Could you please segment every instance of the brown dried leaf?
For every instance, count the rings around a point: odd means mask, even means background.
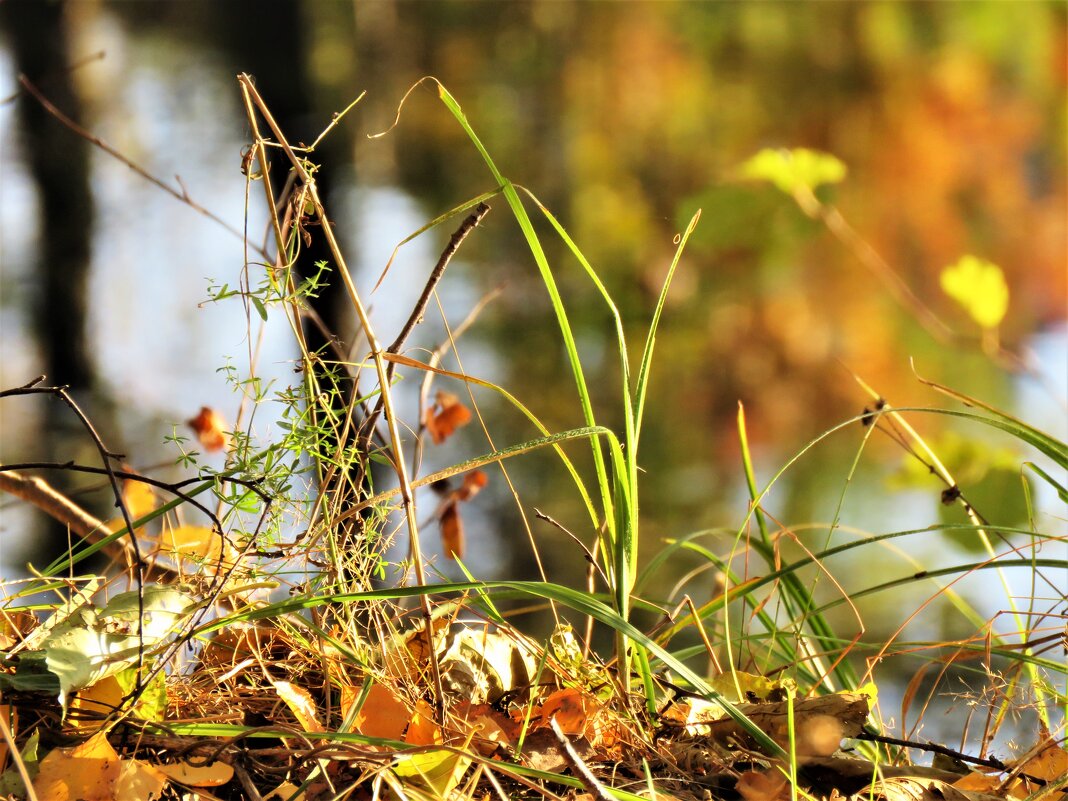
[[[459,504],[454,501],[445,506],[440,516],[439,521],[443,551],[447,557],[455,560],[463,558],[465,547],[463,523],[459,513]]]
[[[441,444],[458,429],[468,424],[472,418],[471,412],[459,401],[458,397],[451,393],[443,391],[437,391],[435,398],[435,403],[427,412],[424,423],[435,444]]]

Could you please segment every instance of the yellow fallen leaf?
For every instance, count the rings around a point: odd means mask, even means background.
[[[103,678],[92,685],[77,692],[69,707],[70,722],[76,727],[88,731],[94,731],[99,729],[105,718],[119,708],[125,693],[117,677],[112,675]]]
[[[122,772],[121,761],[107,740],[105,732],[99,732],[83,743],[70,748],[55,748],[41,760],[38,774],[33,784],[37,797],[51,801],[126,801],[117,796],[117,784]]]
[[[316,707],[310,693],[305,689],[287,681],[274,681],[273,685],[278,695],[293,713],[304,730],[310,732],[324,732],[324,728],[318,720]]]
[[[120,774],[116,784],[115,797],[116,801],[153,801],[161,796],[168,782],[168,777],[154,766],[132,759],[122,760]]]
[[[436,798],[447,798],[456,787],[472,762],[471,758],[453,750],[434,750],[400,757],[393,768],[394,773],[403,780],[423,786],[430,790]]]

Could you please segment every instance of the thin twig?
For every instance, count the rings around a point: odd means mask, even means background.
[[[431,296],[442,278],[448,265],[460,246],[470,233],[490,211],[490,207],[485,203],[480,203],[453,234],[441,254],[437,263],[431,272],[426,284],[407,321],[394,341],[387,349],[387,353],[395,354],[399,353],[405,342],[423,317]],[[383,409],[384,395],[380,395],[377,404],[365,420],[362,426],[369,438]],[[396,365],[390,361],[386,368],[386,381],[391,381]]]
[[[600,801],[614,801],[614,798],[597,779],[570,742],[553,716],[549,721],[552,732],[563,749],[567,760],[591,795]]]

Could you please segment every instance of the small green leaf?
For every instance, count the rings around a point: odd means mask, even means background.
[[[764,149],[746,161],[741,168],[743,176],[754,179],[769,181],[782,191],[792,195],[801,187],[813,192],[820,185],[841,182],[848,172],[845,164],[832,155],[803,148],[789,149]]]
[[[1009,291],[1002,271],[997,265],[966,254],[958,262],[943,269],[940,277],[941,287],[946,294],[961,304],[973,319],[984,329],[994,329],[999,325],[1007,312],[1009,297]]]
[[[268,315],[265,307],[262,301],[255,295],[248,295],[249,299],[255,307],[258,314],[265,323],[268,319]]]

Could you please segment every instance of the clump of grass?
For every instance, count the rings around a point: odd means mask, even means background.
[[[1064,702],[1064,666],[1045,654],[1055,643],[1041,631],[1055,611],[1012,607],[1016,631],[1002,634],[951,589],[957,579],[980,571],[1024,567],[1041,579],[1067,565],[1063,555],[1042,552],[1065,537],[1032,529],[992,529],[908,420],[912,414],[939,414],[1003,430],[1066,471],[1068,446],[972,398],[954,396],[983,412],[894,408],[872,391],[875,407],[819,436],[762,486],[750,458],[744,410],[739,407],[738,430],[750,500],[724,554],[708,532],[679,533],[646,564],[640,564],[639,449],[656,339],[668,291],[701,212],[681,232],[637,362],[632,364],[620,314],[609,290],[557,218],[529,191],[505,178],[454,98],[438,83],[438,97],[487,165],[494,187],[427,224],[416,236],[458,214],[471,212],[452,239],[411,318],[417,320],[452,254],[485,213],[484,202],[500,195],[521,230],[549,297],[574,383],[581,427],[552,432],[505,387],[439,366],[442,347],[425,363],[401,353],[406,332],[384,347],[351,276],[315,183],[314,147],[291,147],[247,75],[239,80],[253,136],[246,176],[263,190],[274,242],[258,280],[213,289],[216,300],[238,297],[261,318],[283,313],[302,352],[300,381],[279,391],[227,367],[251,415],[268,399],[282,403],[283,437],[263,445],[237,427],[225,469],[201,473],[194,487],[164,486],[175,498],[144,514],[131,514],[123,492],[124,522],[44,570],[40,581],[9,595],[8,616],[25,612],[28,594],[78,583],[62,579],[89,551],[119,542],[212,489],[219,500],[210,531],[233,546],[189,559],[171,552],[171,574],[183,578],[185,604],[170,636],[140,641],[115,673],[132,688],[103,711],[81,703],[96,684],[76,685],[83,735],[112,734],[130,760],[146,759],[146,749],[176,757],[203,747],[234,771],[226,780],[250,795],[282,787],[290,797],[354,797],[370,788],[404,797],[544,796],[563,786],[606,799],[665,793],[690,798],[711,788],[724,797],[758,787],[758,798],[853,792],[839,764],[822,786],[806,769],[850,738],[859,744],[870,777],[888,763],[905,764],[910,741],[885,737],[875,708],[875,664],[917,652],[936,653],[929,662],[1001,671],[983,741],[990,742],[1025,683],[1045,732],[1064,727],[1054,708]],[[775,522],[763,503],[782,475],[814,459],[815,446],[829,437],[861,432],[857,462],[875,431],[887,432],[928,463],[971,517],[966,530],[985,543],[987,558],[858,582],[838,573],[839,557],[860,552],[875,560],[897,540],[934,535],[933,529],[866,534],[836,543],[841,503],[820,545]],[[415,490],[548,447],[557,453],[587,511],[588,529],[578,534],[602,584],[580,589],[552,581],[478,580],[434,582],[420,546]],[[425,421],[405,423],[392,391],[399,371],[456,380],[497,393],[531,421],[532,438],[421,476],[406,429],[425,433]],[[540,214],[595,287],[613,321],[620,374],[616,409],[596,409],[566,306],[534,221]],[[950,643],[868,642],[857,602],[903,586],[936,587],[913,614],[943,595],[975,626],[975,637]],[[368,355],[353,365],[340,354],[309,351],[303,337],[307,302],[329,278],[340,280],[359,322]],[[616,632],[613,652],[596,654],[561,622],[545,642],[534,642],[500,610],[503,600],[532,599],[570,610]],[[658,571],[683,554],[722,577],[717,595],[701,603],[655,589]],[[295,269],[302,240],[313,223],[326,239],[333,262],[302,278]],[[383,554],[397,535],[408,543],[400,583],[390,586]],[[139,621],[145,619],[144,581],[160,554],[136,555]],[[583,475],[561,447],[571,441],[588,442],[593,475]],[[23,727],[6,734],[20,775],[30,777]],[[6,694],[33,690],[12,654]],[[143,701],[166,671],[166,704],[150,708]],[[635,609],[654,611],[661,619],[650,631],[635,626]],[[1046,782],[1035,762],[999,766]],[[836,612],[847,605],[855,614],[848,634],[836,627]],[[1068,494],[1046,468],[1030,467],[1066,501]],[[88,611],[100,582],[88,576],[80,607]],[[374,460],[390,468],[391,486],[375,486]],[[194,644],[194,656],[180,667],[174,655],[184,643]],[[264,595],[268,586],[289,586],[288,598]],[[598,423],[608,415],[624,421],[619,432]],[[293,177],[293,190],[279,197],[282,174]],[[997,768],[984,752],[972,760]]]

